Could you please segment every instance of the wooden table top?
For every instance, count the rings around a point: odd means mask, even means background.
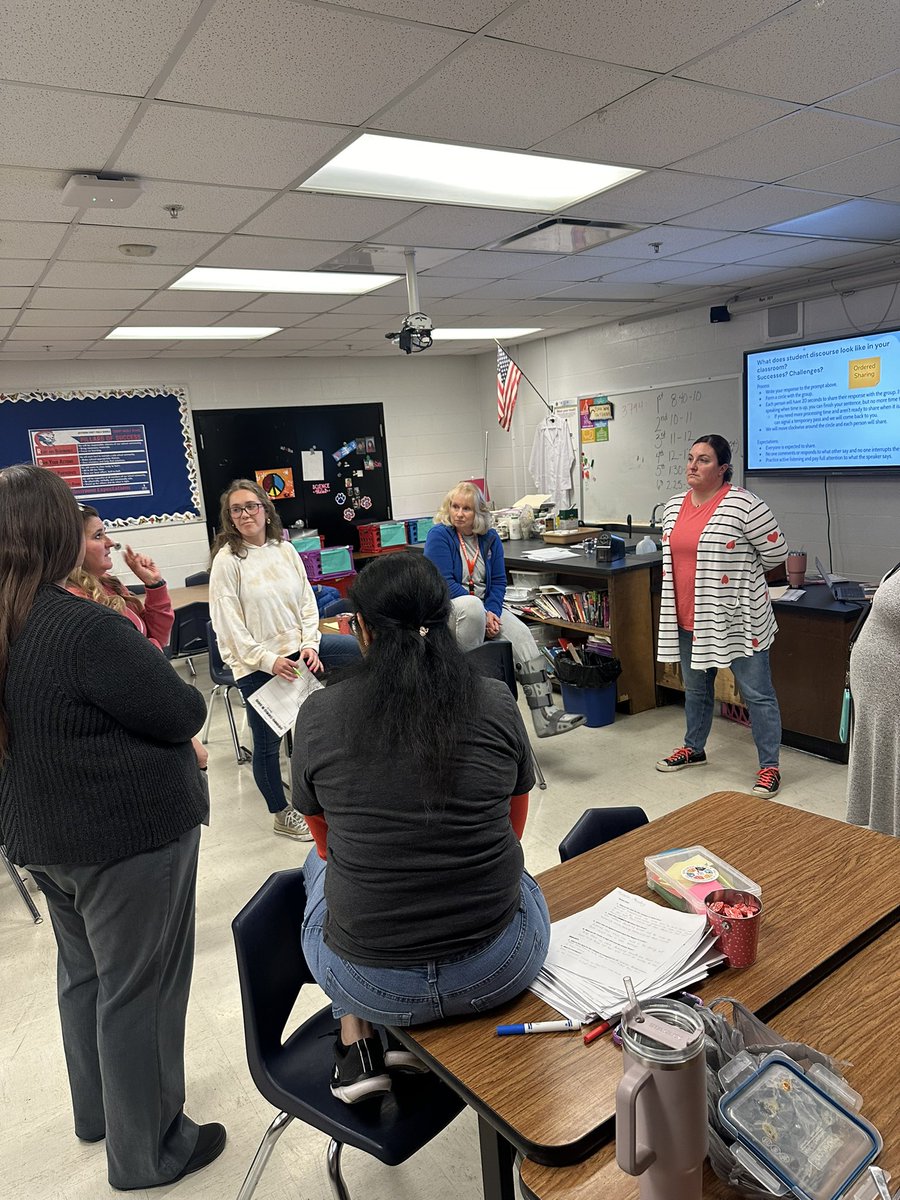
[[[208,583],[189,587],[169,588],[169,595],[172,605],[175,610],[192,603],[208,603],[209,597],[209,590]]]
[[[877,1127],[886,1144],[878,1163],[891,1172],[895,1183],[900,1169],[900,1074],[897,1070],[894,1036],[900,1027],[900,990],[892,982],[900,952],[900,925],[896,925],[780,1014],[771,1024],[787,1040],[799,1040],[850,1064],[844,1071],[849,1082],[863,1097],[862,1114]],[[610,1143],[588,1160],[571,1167],[546,1167],[525,1159],[520,1172],[526,1195],[547,1200],[637,1200],[640,1183],[617,1168],[614,1143]],[[707,1163],[704,1180],[703,1200],[732,1200],[735,1194],[713,1174]]]
[[[702,844],[761,884],[764,907],[758,963],[743,971],[721,970],[693,990],[707,998],[732,993],[766,1020],[798,998],[864,945],[900,919],[900,894],[887,882],[900,872],[900,840],[738,792],[717,792],[542,874],[539,879],[554,920],[588,907],[617,886],[653,898],[646,886],[643,856],[679,846]],[[496,1024],[551,1019],[559,1015],[529,992],[511,1003],[482,1016],[397,1032],[484,1118],[516,1147],[538,1162],[556,1166],[578,1162],[596,1151],[611,1136],[615,1089],[621,1072],[619,1054],[608,1037],[585,1047],[577,1034],[496,1038]]]

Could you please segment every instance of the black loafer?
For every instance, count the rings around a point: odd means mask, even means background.
[[[185,1177],[204,1168],[216,1159],[224,1150],[227,1136],[225,1127],[219,1123],[209,1123],[200,1126],[197,1143],[194,1150],[181,1172],[168,1182],[168,1184],[176,1183]]]

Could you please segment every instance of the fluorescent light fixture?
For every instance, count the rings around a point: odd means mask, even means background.
[[[553,212],[576,203],[643,173],[637,169],[532,154],[364,133],[305,181],[297,190],[326,192],[535,211]]]
[[[230,326],[145,326],[138,327],[119,326],[106,335],[105,340],[141,339],[146,340],[244,340],[264,338],[281,331],[281,327],[250,326],[246,327]]]
[[[403,276],[391,274],[300,271],[195,267],[170,285],[168,290],[229,291],[264,293],[285,293],[361,295],[396,281]]]
[[[486,340],[512,340],[540,332],[540,327],[525,328],[439,328],[432,330],[432,336],[434,340],[459,340],[463,341]]]

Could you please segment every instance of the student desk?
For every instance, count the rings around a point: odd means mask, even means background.
[[[772,1025],[785,1039],[806,1042],[836,1058],[852,1063],[845,1072],[849,1082],[864,1097],[862,1113],[880,1131],[886,1145],[877,1162],[891,1171],[895,1187],[900,1166],[900,1074],[897,1070],[893,1035],[900,1026],[900,990],[889,981],[900,953],[900,925],[896,925],[778,1015]],[[638,1200],[638,1180],[623,1173],[616,1164],[614,1140],[589,1159],[569,1168],[545,1167],[526,1159],[520,1173],[524,1195],[533,1200]],[[705,1200],[728,1200],[735,1195],[706,1166],[703,1193]]]
[[[208,583],[189,587],[169,588],[169,595],[174,611],[193,603],[208,603],[209,597],[209,590]]]
[[[542,874],[540,881],[554,920],[588,907],[617,886],[647,896],[643,856],[676,846],[705,845],[761,884],[765,909],[757,964],[743,971],[720,971],[693,989],[706,998],[733,993],[766,1021],[798,999],[900,919],[900,896],[889,882],[900,871],[900,840],[748,795],[724,791],[706,797]],[[615,1089],[621,1073],[619,1054],[608,1037],[585,1048],[579,1036],[558,1034],[497,1038],[497,1024],[549,1019],[558,1015],[528,992],[510,1004],[480,1017],[396,1031],[401,1040],[421,1057],[478,1112],[486,1195],[491,1200],[512,1197],[512,1147],[544,1166],[559,1167],[577,1163],[599,1150],[612,1136]],[[852,897],[852,903],[836,902],[838,897]]]

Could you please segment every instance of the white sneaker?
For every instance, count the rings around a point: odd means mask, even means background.
[[[312,835],[304,818],[298,811],[289,806],[274,815],[273,832],[296,840],[308,842],[313,840]]]

